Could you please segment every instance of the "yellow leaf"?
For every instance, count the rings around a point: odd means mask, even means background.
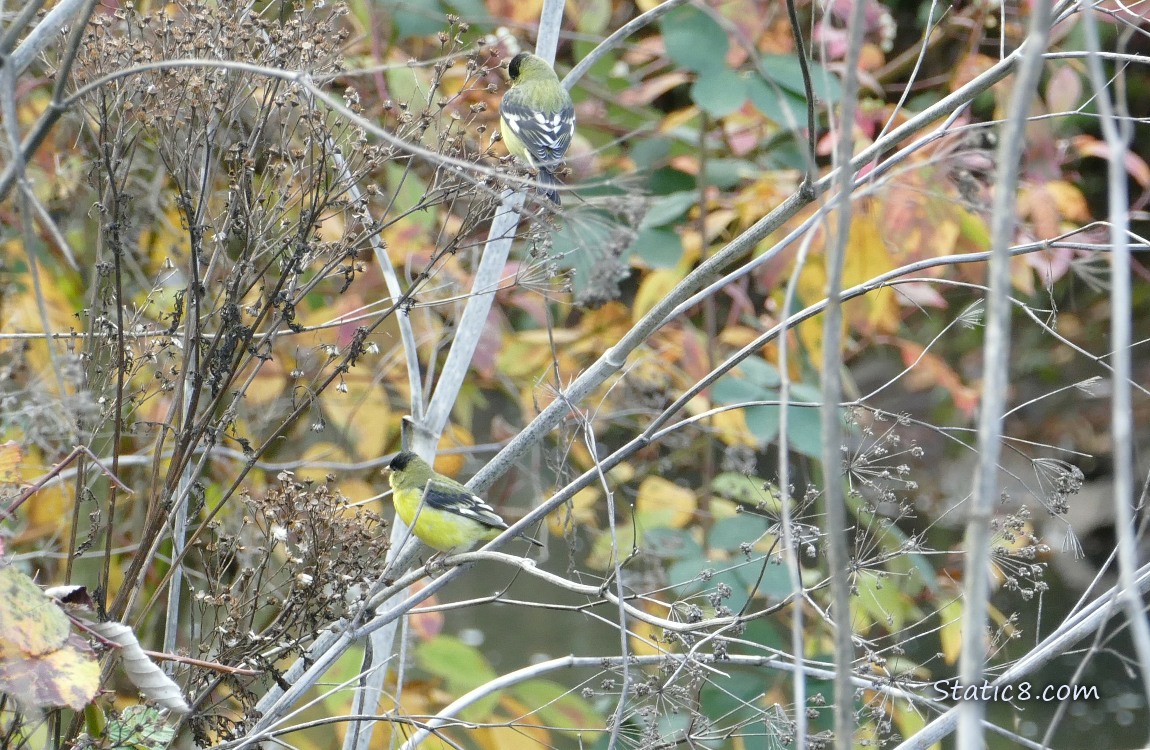
[[[717,496],[712,496],[709,505],[712,520],[718,520],[735,517],[741,513],[739,504],[725,498]]]
[[[796,181],[790,175],[781,175],[777,172],[764,172],[763,176],[753,182],[738,193],[735,199],[735,205],[740,223],[743,227],[748,227],[760,219],[770,210],[784,201],[797,187]],[[769,244],[774,245],[773,239],[769,239]]]
[[[1092,219],[1085,197],[1077,185],[1063,180],[1053,180],[1044,185],[1045,189],[1052,199],[1063,221],[1088,222]]]
[[[378,478],[377,484],[373,484],[362,478],[341,477],[338,486],[339,492],[352,503],[359,503],[374,497],[387,488],[387,482],[378,475],[372,475]]]
[[[51,683],[55,705],[66,705],[76,711],[80,710],[96,696],[100,683],[100,665],[84,640],[77,636],[72,636],[64,647],[40,659],[42,668],[38,673],[51,675]],[[45,686],[44,681],[40,681],[41,688]]]
[[[677,284],[681,282],[684,277],[684,273],[677,269],[661,269],[648,273],[641,283],[635,298],[632,313],[632,321],[637,322],[658,303],[662,301]]]
[[[138,239],[138,245],[153,269],[159,269],[170,263],[178,267],[185,265],[190,245],[189,233],[183,229],[183,215],[175,201],[166,202],[162,212],[152,214],[150,220],[142,225]],[[165,292],[169,300],[174,301],[174,292]],[[164,187],[171,189],[170,185]]]
[[[1017,256],[1010,259],[1011,283],[1014,288],[1027,295],[1033,295],[1035,291],[1035,284],[1034,271],[1032,266],[1024,256]]]
[[[960,654],[962,637],[961,632],[961,621],[963,609],[961,600],[955,599],[939,608],[939,614],[942,625],[939,632],[942,653],[947,664],[955,664]]]
[[[602,498],[602,494],[598,487],[591,486],[579,490],[567,505],[557,509],[548,516],[548,526],[552,534],[562,537],[573,527],[578,527],[598,529],[598,516],[597,507]]]
[[[343,212],[328,214],[319,219],[317,229],[317,236],[323,241],[335,243],[342,239],[346,232],[346,224]]]
[[[42,487],[20,507],[27,521],[27,525],[16,538],[21,544],[44,537],[56,537],[67,532],[70,527],[73,494],[67,491],[65,483],[58,480],[53,480]],[[32,482],[38,480],[44,472],[45,463],[38,448],[30,448],[25,455],[27,459],[22,468],[24,482]]]
[[[843,270],[843,286],[848,288],[864,282],[891,270],[895,267],[872,210],[860,206],[859,213],[853,218],[845,254]],[[844,305],[844,317],[855,329],[870,332],[894,333],[898,329],[900,322],[899,310],[894,290],[885,286],[871,292],[861,299],[853,300]]]
[[[580,336],[578,341],[571,349],[574,354],[591,354],[596,355],[606,348],[606,342],[616,342],[629,328],[630,316],[625,304],[614,302],[585,313],[579,325]]]
[[[27,575],[13,567],[7,565],[0,568],[0,656],[8,657],[25,656],[42,656],[63,647],[69,637],[70,624],[63,612]]]
[[[960,231],[959,238],[966,244],[956,244],[955,252],[978,252],[986,250],[990,243],[990,233],[985,221],[977,215],[960,207],[956,213]]]
[[[749,326],[737,325],[724,327],[718,336],[719,342],[727,346],[734,348],[741,348],[749,344],[757,338],[759,332]]]
[[[539,750],[537,748],[555,746],[550,732],[546,727],[527,722],[520,722],[513,726],[498,726],[484,727],[469,733],[485,750]],[[534,709],[505,692],[501,696],[499,703],[502,713],[513,717],[530,716]]]
[[[324,414],[334,428],[338,429],[360,458],[374,458],[384,453],[393,436],[392,422],[389,397],[382,385],[375,382],[373,378],[350,374],[344,381],[345,393],[336,388],[328,388],[321,399]]]
[[[608,477],[617,484],[628,483],[635,477],[636,473],[634,466],[628,462],[621,462],[608,471]]]
[[[23,458],[23,452],[16,441],[10,440],[0,445],[0,485],[9,484],[18,484],[21,478],[20,469]]]
[[[509,378],[515,379],[539,374],[551,359],[548,351],[511,337],[505,344],[500,353],[497,366],[500,372]]]
[[[631,522],[625,523],[616,523],[614,529],[617,541],[617,550],[613,549],[611,528],[607,528],[598,533],[592,541],[591,548],[586,560],[586,565],[593,570],[607,570],[614,564],[616,551],[623,558],[629,553],[635,540],[635,527]]]
[[[662,629],[652,624],[643,621],[635,620],[629,625],[631,650],[636,655],[650,656],[666,653],[666,649],[660,647],[659,640],[662,636]],[[659,616],[666,613],[656,610],[657,605],[653,603],[644,603],[639,606],[649,613]]]
[[[28,709],[65,706],[79,711],[94,698],[99,688],[100,672],[99,664],[84,639],[72,635],[60,648],[39,656],[10,656],[0,661],[0,692],[9,693]]]
[[[697,500],[694,492],[661,477],[652,476],[643,480],[639,488],[636,503],[636,511],[643,516],[647,524],[662,527],[683,528],[691,522],[697,507]]]
[[[895,707],[894,716],[894,721],[903,737],[913,737],[926,726],[925,716],[909,705],[901,701],[893,701]],[[929,750],[941,750],[942,746],[939,741],[930,746]]]
[[[65,485],[58,480],[54,480],[39,490],[21,507],[27,514],[28,526],[18,537],[21,543],[26,543],[32,539],[47,537],[57,537],[62,534],[66,534],[71,522],[72,495],[65,491]]]
[[[261,363],[259,370],[244,391],[244,400],[247,405],[257,407],[266,406],[271,407],[278,399],[283,398],[289,382],[281,360],[273,359]]]
[[[333,443],[325,441],[309,445],[304,451],[300,459],[300,466],[295,472],[298,479],[319,482],[324,482],[332,470],[321,464],[352,462],[358,459],[349,455],[345,449]]]
[[[474,439],[470,432],[453,422],[448,424],[438,444],[438,450],[465,448],[474,446]],[[454,477],[458,475],[464,466],[466,455],[460,452],[438,454],[434,464],[435,470],[443,474]]]
[[[745,411],[741,409],[732,409],[715,414],[710,417],[712,429],[720,441],[727,445],[736,446],[759,447],[759,442],[747,425],[745,417]]]
[[[940,220],[935,227],[930,241],[935,255],[948,255],[953,253],[960,235],[960,227],[958,221],[952,218]]]

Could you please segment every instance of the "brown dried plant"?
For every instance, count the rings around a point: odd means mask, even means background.
[[[200,658],[226,667],[245,665],[273,674],[277,659],[298,655],[316,634],[355,606],[357,587],[375,578],[386,549],[380,522],[325,485],[311,487],[282,473],[279,486],[264,493],[252,473],[286,437],[324,430],[318,399],[358,367],[387,400],[404,396],[372,356],[396,338],[369,339],[390,317],[410,311],[415,295],[459,250],[479,244],[502,184],[496,172],[461,168],[489,158],[483,149],[491,53],[462,53],[464,25],[452,20],[428,89],[408,100],[384,103],[383,126],[393,137],[382,143],[346,115],[366,116],[358,93],[343,76],[342,46],[348,39],[344,4],[169,3],[146,13],[129,5],[91,20],[76,59],[71,86],[80,96],[78,145],[89,164],[88,179],[98,198],[89,216],[96,221],[89,303],[78,318],[89,334],[77,358],[78,386],[92,408],[75,411],[76,432],[135,493],[88,494],[98,509],[75,507],[71,552],[104,546],[100,585],[108,617],[139,625],[164,597],[193,598],[179,619],[179,643],[196,642]],[[405,253],[430,259],[398,298],[353,326],[305,327],[300,314],[362,285],[372,254],[391,264],[381,234],[422,218],[436,206],[443,225]],[[245,710],[261,688],[229,673],[196,668],[176,675],[206,712],[195,728],[203,736],[225,736],[246,723]],[[158,552],[169,537],[177,542],[165,576],[151,577]],[[406,174],[418,175],[427,190],[413,199],[400,191]],[[442,94],[443,79],[461,58],[465,73],[452,72],[452,94]],[[77,487],[92,485],[91,468],[80,467]],[[343,111],[317,95],[338,92]],[[123,584],[111,591],[112,570],[122,573]],[[281,390],[266,398],[269,381]]]
[[[192,583],[195,619],[200,637],[197,656],[226,664],[256,668],[261,677],[247,677],[196,668],[188,680],[191,701],[200,709],[191,725],[200,737],[234,737],[243,729],[244,712],[236,707],[250,707],[287,659],[298,657],[321,630],[356,612],[372,583],[380,577],[387,549],[387,526],[375,513],[353,506],[329,483],[300,482],[289,472],[279,474],[279,485],[258,496],[241,492],[244,510],[240,519],[212,523],[207,537],[195,547],[202,576]]]

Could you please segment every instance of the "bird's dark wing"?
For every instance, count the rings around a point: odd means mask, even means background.
[[[561,162],[572,140],[574,129],[574,106],[569,100],[561,109],[550,113],[536,111],[522,104],[514,89],[504,97],[500,109],[503,120],[512,129],[528,150],[536,163],[531,166],[538,168],[555,169]]]
[[[469,518],[485,526],[500,529],[508,528],[502,518],[482,499],[468,492],[460,485],[456,487],[433,479],[429,481],[424,491],[423,500],[429,507]]]

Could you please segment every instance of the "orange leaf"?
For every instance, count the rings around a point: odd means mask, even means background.
[[[1110,159],[1111,150],[1106,143],[1090,135],[1079,135],[1072,139],[1075,150],[1082,156],[1091,156],[1106,160]],[[1145,189],[1150,187],[1150,167],[1145,160],[1133,151],[1129,150],[1124,154],[1124,163],[1127,173]]]
[[[956,406],[968,417],[972,416],[979,400],[979,394],[977,390],[963,383],[960,377],[944,359],[927,351],[917,343],[899,339],[896,343],[900,350],[904,365],[910,369],[903,379],[905,386],[912,391],[926,390],[935,387],[942,387],[950,394]]]

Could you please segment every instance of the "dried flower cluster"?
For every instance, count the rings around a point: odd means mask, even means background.
[[[212,523],[209,538],[196,545],[204,574],[193,586],[197,628],[200,639],[198,657],[227,666],[254,668],[271,677],[284,660],[299,655],[321,630],[356,612],[371,584],[381,576],[388,545],[386,523],[372,512],[351,506],[331,485],[298,481],[290,472],[281,472],[278,485],[259,497],[243,493],[244,512],[232,519]],[[210,705],[218,702],[220,689],[246,706],[263,691],[249,691],[241,680],[229,677],[224,685],[219,672],[195,671],[189,688],[201,700],[211,695]],[[235,728],[232,723],[243,720],[227,712],[206,711],[198,731],[220,732],[227,737]]]

